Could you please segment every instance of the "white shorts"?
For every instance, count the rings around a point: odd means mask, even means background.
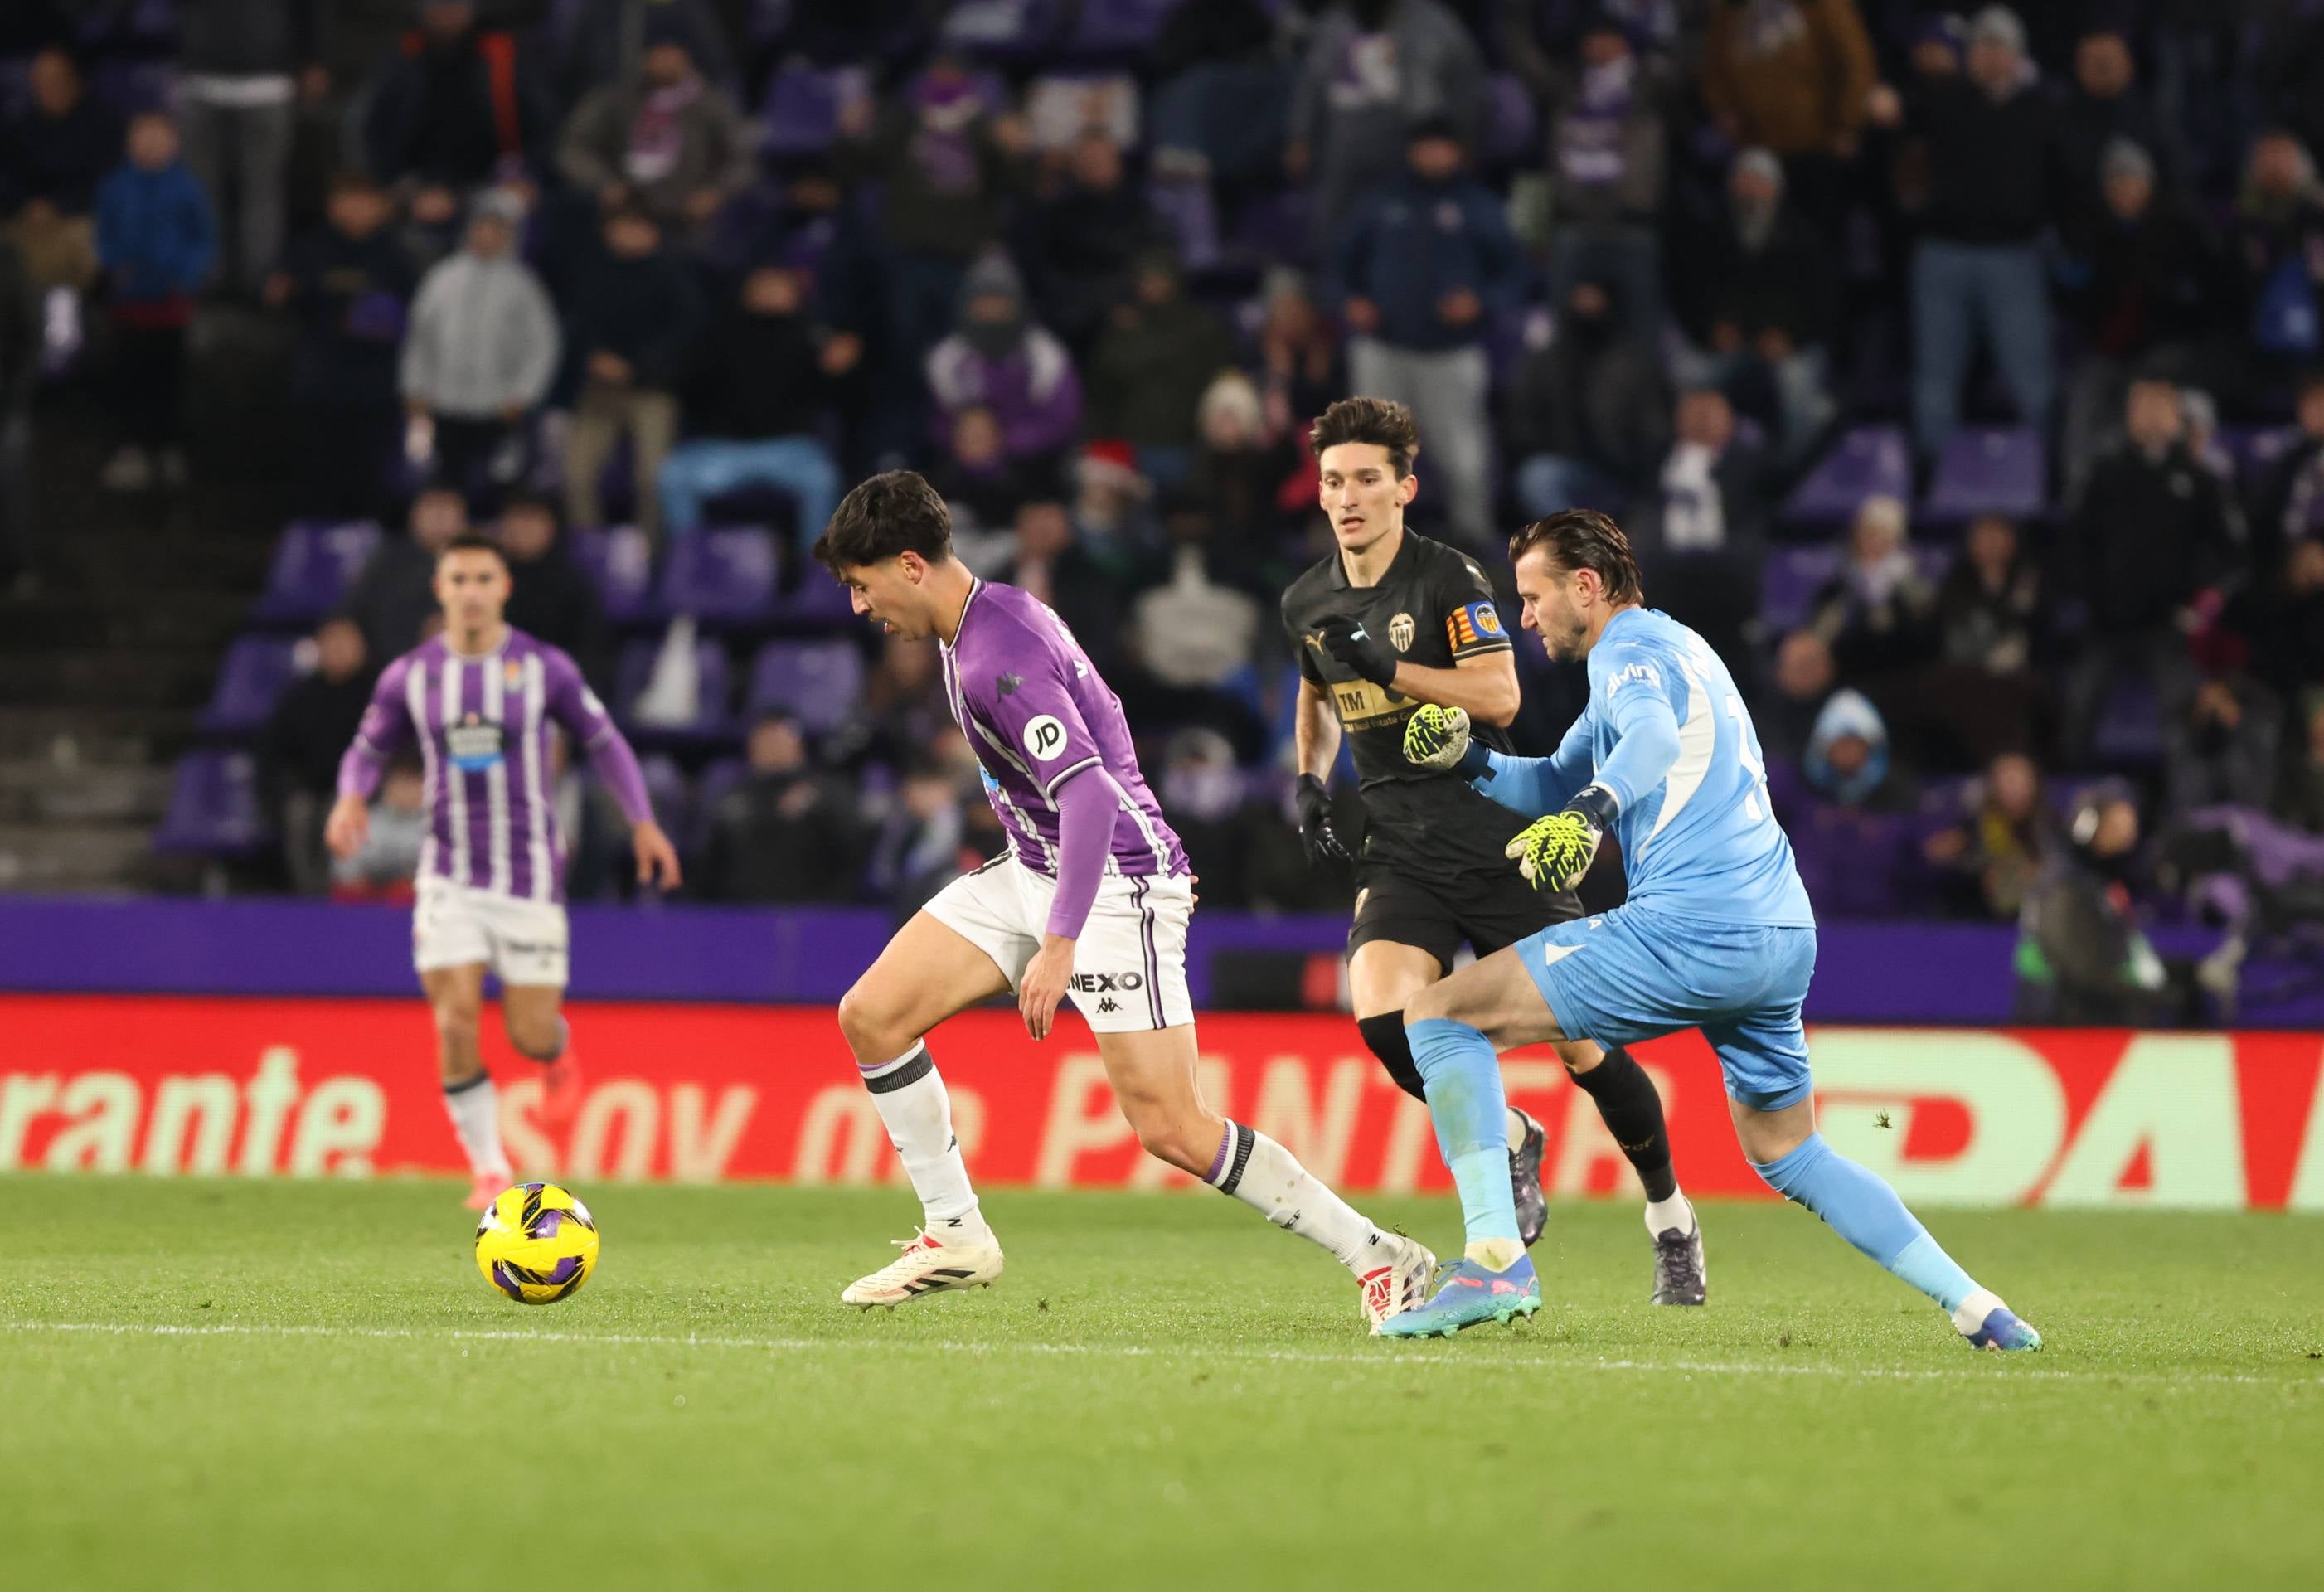
[[[1185,947],[1194,902],[1191,881],[1186,878],[1103,878],[1076,947],[1069,994],[1095,1033],[1145,1031],[1190,1024],[1194,1018],[1185,975]],[[926,911],[988,953],[1016,989],[1045,933],[1056,883],[1005,855],[954,881],[927,904]]]
[[[413,923],[414,965],[421,972],[478,963],[487,964],[505,985],[565,987],[568,980],[568,934],[567,912],[561,903],[530,900],[461,884],[431,874],[418,880]]]

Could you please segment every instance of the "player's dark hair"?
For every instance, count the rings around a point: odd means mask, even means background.
[[[1527,552],[1541,549],[1554,566],[1570,572],[1586,568],[1597,573],[1610,603],[1641,604],[1644,601],[1639,568],[1627,536],[1609,516],[1590,509],[1565,510],[1528,524],[1510,538],[1508,551],[1513,565]]]
[[[1328,447],[1346,444],[1373,444],[1385,448],[1394,476],[1399,480],[1409,474],[1420,445],[1416,423],[1409,409],[1399,401],[1369,397],[1353,397],[1333,402],[1313,424],[1308,441],[1311,454],[1319,458]]]
[[[844,579],[845,569],[878,564],[909,550],[933,564],[951,557],[951,517],[943,498],[921,474],[909,470],[895,470],[871,476],[846,493],[811,551],[835,575]]]
[[[455,553],[478,551],[490,553],[506,566],[507,561],[505,553],[495,538],[481,531],[468,530],[453,537],[438,553],[438,563]]]

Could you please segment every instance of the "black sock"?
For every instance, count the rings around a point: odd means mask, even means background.
[[[1404,1013],[1400,1011],[1360,1018],[1357,1026],[1368,1045],[1399,1089],[1415,1098],[1426,1102],[1423,1081],[1413,1058],[1406,1035]]]
[[[1652,1079],[1623,1048],[1608,1047],[1600,1063],[1592,1070],[1572,1075],[1576,1084],[1590,1094],[1612,1137],[1637,1172],[1649,1201],[1666,1200],[1675,1192],[1677,1186],[1660,1098]]]

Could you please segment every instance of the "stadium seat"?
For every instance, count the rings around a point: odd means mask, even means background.
[[[742,759],[731,757],[718,759],[706,766],[696,782],[694,800],[683,842],[687,853],[698,856],[706,849],[720,802],[749,778],[749,768]]]
[[[761,649],[755,658],[743,708],[744,727],[762,713],[780,707],[796,714],[808,733],[827,733],[847,720],[855,710],[865,674],[862,655],[853,641],[843,639],[815,641],[774,641]]]
[[[255,759],[248,752],[214,749],[197,749],[180,760],[168,809],[153,840],[155,849],[165,852],[208,856],[223,860],[247,857],[264,851],[269,840],[258,795]]]
[[[2099,710],[2090,745],[2100,764],[2111,769],[2150,769],[2161,765],[2163,754],[2163,730],[2160,703],[2152,682],[2144,674],[2133,671],[2118,676]]]
[[[1062,45],[1064,54],[1079,60],[1130,61],[1150,48],[1157,39],[1166,18],[1181,0],[1083,0],[1072,30]]]
[[[773,538],[761,527],[738,527],[706,530],[674,542],[661,584],[662,606],[671,614],[690,613],[707,628],[733,629],[764,628],[774,621],[777,566]]]
[[[1784,520],[1798,524],[1837,525],[1851,520],[1866,498],[1884,493],[1909,502],[1912,497],[1911,456],[1902,427],[1868,424],[1847,431],[1794,490],[1784,509]]]
[[[794,589],[778,595],[775,618],[778,629],[791,631],[824,630],[848,627],[857,622],[847,590],[818,566],[810,562],[801,573]]]
[[[1989,512],[2022,520],[2041,514],[2047,503],[2046,469],[2041,436],[2036,428],[1963,428],[1948,441],[1919,511],[1922,520],[1954,525]]]
[[[940,46],[988,59],[1028,61],[1044,55],[1060,22],[1056,0],[960,0],[948,8],[938,36]]]
[[[1790,832],[1797,867],[1820,915],[1840,917],[1881,917],[1896,916],[1904,906],[1898,879],[1907,833],[1906,821],[1897,816],[1851,810],[1828,803],[1816,804],[1805,825],[1794,825]]]
[[[870,92],[869,73],[859,66],[823,69],[803,65],[788,67],[777,72],[770,83],[761,122],[762,152],[780,159],[823,153],[836,143],[840,109],[853,98]]]
[[[1772,550],[1764,567],[1760,616],[1769,634],[1779,636],[1806,622],[1816,593],[1839,573],[1842,559],[1841,549],[1834,543],[1807,547],[1780,548]]]
[[[632,626],[653,623],[666,616],[653,593],[650,546],[644,533],[635,527],[624,526],[599,531],[582,530],[572,533],[572,555],[597,585],[608,620],[616,625]]]
[[[284,636],[246,635],[234,640],[224,658],[210,700],[199,717],[199,728],[208,734],[233,737],[254,736],[263,728],[275,703],[296,675],[296,641]]]
[[[1308,193],[1301,188],[1254,196],[1242,205],[1230,233],[1229,254],[1262,271],[1274,262],[1304,266],[1312,253],[1312,207]]]
[[[617,667],[615,699],[622,724],[639,745],[655,747],[696,746],[730,740],[732,732],[729,706],[732,695],[732,670],[724,648],[714,640],[697,640],[694,651],[697,687],[693,713],[679,722],[648,722],[636,717],[639,699],[650,681],[662,643],[654,640],[635,641],[622,651]]]
[[[1488,78],[1480,152],[1485,162],[1497,165],[1520,164],[1539,160],[1541,137],[1536,100],[1520,78],[1503,71]]]
[[[252,622],[272,628],[304,628],[312,625],[337,609],[382,540],[381,527],[370,521],[337,523],[297,520],[286,528],[277,544],[265,588],[249,614]]]
[[[686,834],[689,814],[688,791],[687,778],[676,761],[667,754],[656,753],[641,759],[641,772],[657,819],[667,833],[676,837]]]
[[[1148,188],[1148,201],[1170,229],[1185,268],[1191,271],[1206,271],[1216,266],[1222,257],[1217,216],[1208,182],[1156,181]]]

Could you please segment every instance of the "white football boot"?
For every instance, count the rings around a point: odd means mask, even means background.
[[[934,1293],[990,1286],[1003,1271],[1004,1259],[998,1243],[988,1235],[982,1242],[957,1238],[943,1242],[923,1229],[913,1240],[898,1240],[904,1253],[885,1267],[857,1280],[842,1292],[842,1302],[862,1310],[882,1305],[889,1308]]]
[[[1360,1277],[1361,1312],[1373,1335],[1378,1335],[1382,1321],[1425,1302],[1437,1263],[1435,1256],[1417,1240],[1400,1235],[1382,1234],[1388,1249],[1385,1262]]]

